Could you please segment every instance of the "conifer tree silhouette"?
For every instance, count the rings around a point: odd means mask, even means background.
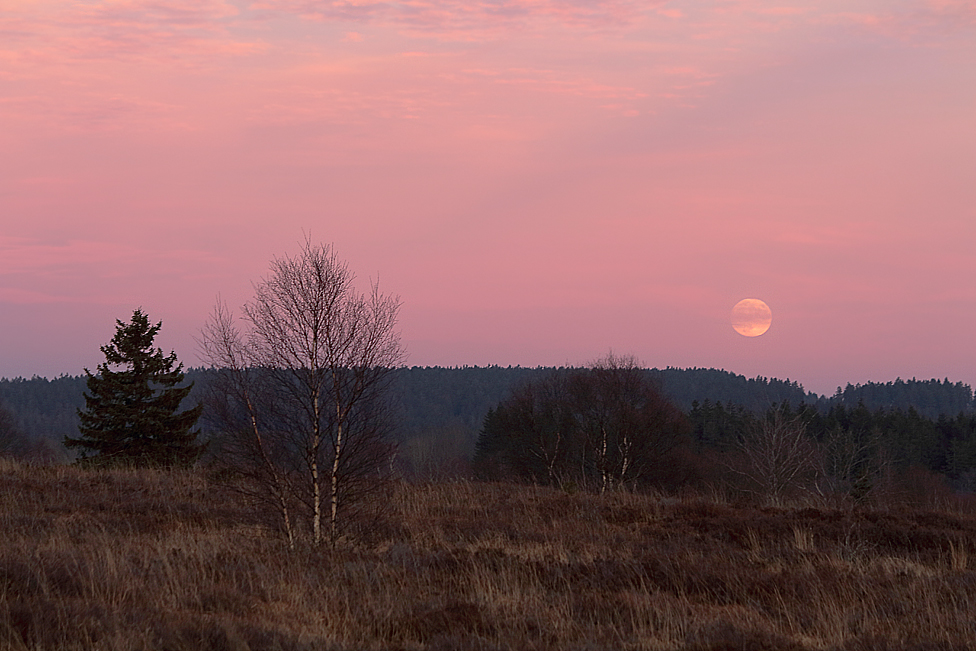
[[[78,411],[80,438],[65,437],[65,447],[81,448],[81,463],[97,465],[182,466],[191,465],[201,454],[203,446],[195,443],[200,430],[193,429],[203,409],[200,405],[180,412],[181,404],[192,389],[192,385],[180,386],[184,380],[183,365],[177,362],[175,351],[165,357],[161,349],[153,347],[153,341],[163,322],[151,325],[147,315],[140,309],[134,310],[130,324],[117,320],[117,331],[109,344],[101,347],[107,361],[98,366],[96,375],[85,369],[87,377],[86,408]]]

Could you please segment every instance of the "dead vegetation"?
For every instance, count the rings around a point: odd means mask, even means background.
[[[332,548],[297,545],[294,552],[239,499],[199,473],[25,467],[8,463],[0,469],[0,649],[72,649],[328,649],[763,649],[914,650],[971,648],[976,636],[976,518],[944,512],[748,507],[701,499],[612,493],[598,495],[510,485],[461,482],[399,487],[387,521],[371,529],[367,537]]]

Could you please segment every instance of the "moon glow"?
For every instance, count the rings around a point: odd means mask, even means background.
[[[772,313],[767,304],[758,299],[743,299],[732,308],[731,319],[732,327],[740,334],[747,337],[756,337],[762,335],[769,329],[772,319]]]

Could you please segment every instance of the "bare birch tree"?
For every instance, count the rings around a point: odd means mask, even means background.
[[[585,372],[574,375],[570,383],[570,398],[577,411],[580,430],[584,433],[586,464],[592,466],[599,479],[599,488],[602,493],[644,479],[679,442],[681,415],[660,392],[633,356],[610,355],[598,360]]]
[[[269,275],[255,286],[255,297],[242,308],[246,332],[230,337],[238,342],[222,349],[243,351],[244,369],[257,369],[265,404],[272,414],[257,419],[272,422],[287,441],[287,449],[300,464],[301,480],[290,488],[309,509],[313,542],[319,543],[327,536],[334,544],[340,532],[342,514],[367,497],[389,459],[390,450],[385,443],[383,400],[393,370],[402,363],[403,353],[396,324],[400,305],[399,298],[381,294],[376,282],[363,294],[354,288],[354,275],[328,245],[316,246],[307,241],[298,256],[273,259]],[[229,330],[217,325],[217,312],[208,327],[220,337]],[[287,475],[289,468],[271,459],[271,463]]]
[[[776,504],[780,504],[788,494],[807,487],[816,471],[817,459],[817,448],[806,433],[806,428],[799,416],[791,416],[784,407],[775,408],[740,437],[737,446],[740,459],[731,469],[748,480],[747,490]]]
[[[878,487],[890,466],[890,458],[884,449],[882,432],[877,428],[865,431],[848,430],[836,425],[825,433],[820,445],[820,459],[818,477],[815,489],[818,495],[825,500],[840,498],[847,499],[856,504],[863,504]]]

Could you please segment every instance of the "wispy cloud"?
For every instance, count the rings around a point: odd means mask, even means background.
[[[5,36],[0,44],[0,56],[14,56],[23,63],[61,65],[72,60],[130,60],[134,59],[203,64],[206,57],[254,54],[264,51],[265,45],[257,40],[231,34],[231,28],[241,14],[235,5],[221,0],[177,0],[165,3],[141,0],[99,0],[87,3],[38,2],[17,6],[0,16],[0,35]]]
[[[159,250],[105,241],[73,240],[60,243],[50,243],[23,238],[0,237],[0,284],[15,295],[30,296],[41,286],[52,282],[83,282],[92,286],[114,278],[125,279],[151,268],[153,275],[189,277],[218,266],[224,260],[210,252],[188,249],[171,249]]]
[[[420,34],[441,38],[467,40],[479,36],[483,37],[529,26],[535,21],[554,21],[565,26],[590,29],[631,24],[646,11],[665,2],[639,2],[627,0],[459,0],[409,0],[398,2],[367,2],[349,1],[315,2],[304,0],[267,0],[251,5],[254,9],[300,16],[307,19],[386,23],[400,26]]]

